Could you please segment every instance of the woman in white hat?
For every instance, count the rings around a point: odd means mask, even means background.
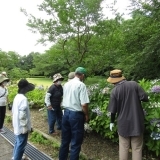
[[[4,120],[5,119],[6,107],[7,103],[9,103],[8,100],[8,91],[6,87],[7,83],[9,82],[9,78],[7,78],[1,74],[0,75],[0,133],[2,134],[6,132],[3,128]]]

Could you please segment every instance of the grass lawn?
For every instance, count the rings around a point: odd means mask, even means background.
[[[53,82],[53,80],[49,78],[27,78],[27,79],[29,82],[34,84],[38,86],[43,85],[45,87],[49,87]]]
[[[43,85],[45,87],[49,87],[53,82],[53,80],[49,78],[27,78],[27,79],[29,82],[34,84],[38,86]],[[98,83],[106,80],[106,78],[101,76],[96,76],[92,77],[87,77],[87,78],[84,83],[87,85],[90,85]],[[63,85],[65,82],[67,81],[63,81]]]

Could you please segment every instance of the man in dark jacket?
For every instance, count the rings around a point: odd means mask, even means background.
[[[148,97],[147,95],[141,87],[134,81],[127,81],[123,75],[122,77],[122,71],[117,69],[110,72],[110,77],[106,80],[110,83],[114,84],[114,87],[111,93],[108,109],[111,113],[111,119],[110,128],[111,132],[114,125],[115,116],[117,113],[117,122],[119,138],[119,159],[122,160],[128,160],[128,152],[131,144],[132,152],[132,160],[142,160],[143,135],[144,129],[144,114],[143,109],[141,103],[141,101],[147,102],[148,101]]]

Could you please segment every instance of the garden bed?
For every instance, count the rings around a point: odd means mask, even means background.
[[[81,151],[85,154],[88,160],[118,160],[118,144],[116,143],[114,143],[107,139],[101,137],[101,136],[94,132],[90,133],[86,133],[85,136]],[[40,111],[37,109],[31,109],[31,114],[33,130],[34,128],[46,134],[48,134],[48,125],[46,117],[46,113],[44,111]],[[43,152],[50,156],[56,160],[58,160],[58,150],[53,150],[50,145],[44,145],[36,143],[34,143],[35,146]],[[60,136],[53,137],[60,142],[61,137]],[[11,124],[7,123],[6,122],[7,128],[8,126],[11,130],[12,128]],[[157,160],[154,158],[145,158],[145,157],[142,159],[153,160]],[[11,111],[7,111],[7,115],[11,115]],[[131,160],[131,152],[129,155]]]

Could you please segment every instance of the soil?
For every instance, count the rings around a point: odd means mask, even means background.
[[[118,160],[118,144],[116,143],[114,143],[107,139],[102,137],[96,133],[94,132],[90,132],[92,133],[85,133],[85,135],[84,140],[82,145],[81,150],[86,156],[88,160]],[[30,112],[31,112],[31,116],[33,129],[35,128],[39,130],[44,133],[48,134],[48,125],[46,113],[45,111],[40,111],[37,109],[31,109]],[[58,159],[58,151],[53,151],[50,146],[42,145],[35,143],[34,142],[34,146],[46,154],[50,156],[55,160]],[[60,135],[55,137],[53,138],[56,138],[60,143],[61,138]],[[6,123],[8,124],[4,124],[11,129],[13,129],[11,124]],[[151,160],[155,160],[157,159],[151,158],[145,158],[145,157],[142,159]],[[7,115],[11,115],[11,111],[7,111]],[[129,160],[131,160],[131,153],[129,153]]]

